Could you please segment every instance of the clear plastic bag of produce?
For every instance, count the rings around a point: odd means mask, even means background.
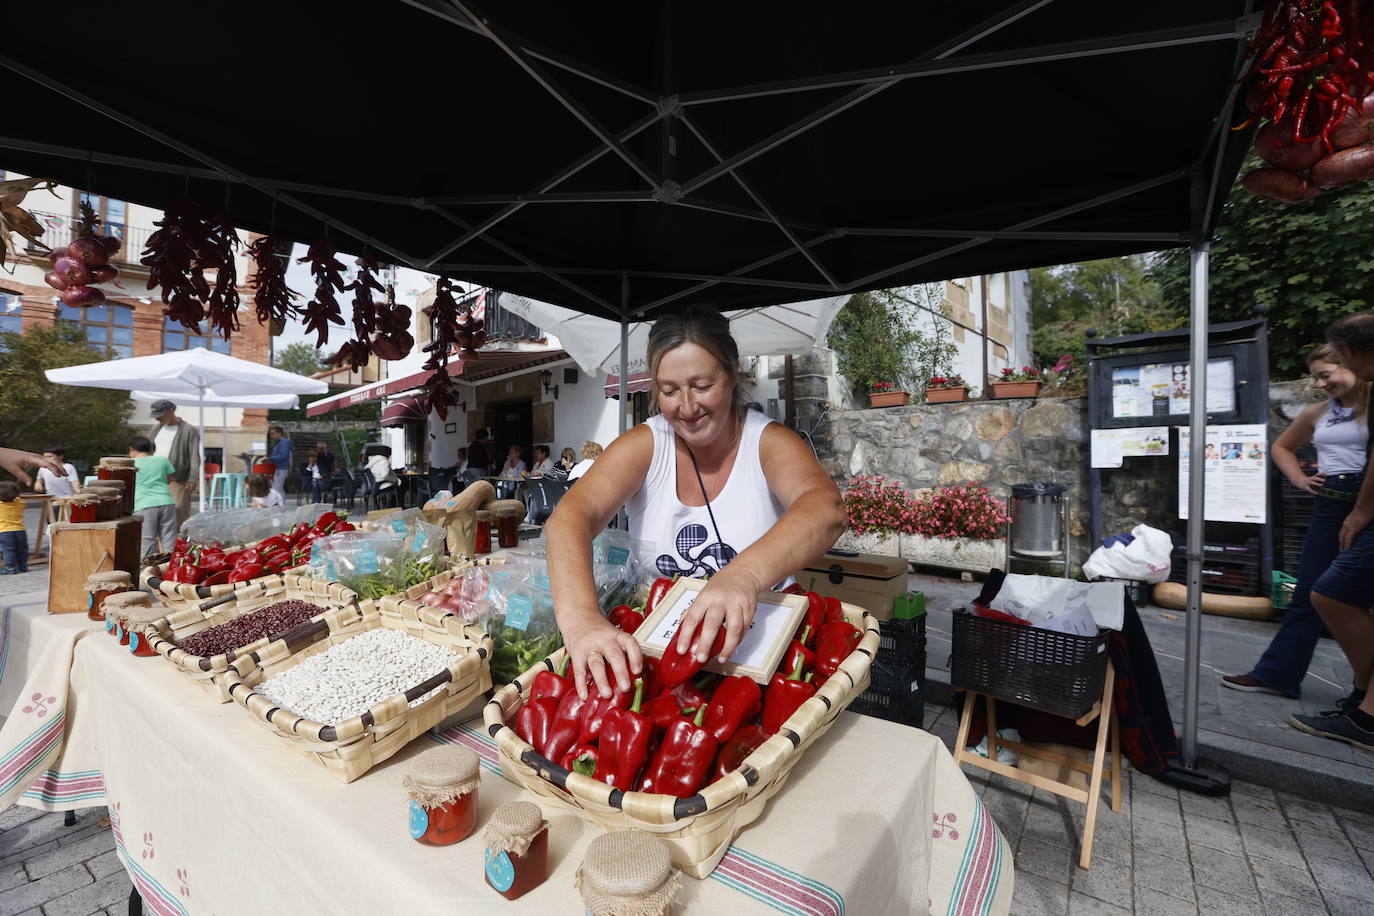
[[[442,528],[427,521],[419,508],[397,510],[369,519],[369,525],[373,530],[394,533],[406,538],[407,549],[419,557],[429,557],[436,565],[442,561],[445,553],[445,532]]]
[[[296,508],[290,521],[292,527],[301,522],[313,526],[318,519],[327,513],[335,511],[333,503],[314,503],[300,506]],[[343,516],[348,513],[335,513]]]
[[[229,541],[236,544],[254,543],[289,530],[295,522],[296,509],[284,507],[273,507],[266,509],[249,510],[254,514],[234,528]]]
[[[505,565],[489,567],[487,599],[483,608],[485,615],[478,620],[492,636],[495,646],[491,663],[493,682],[508,683],[564,643],[556,620],[546,564],[542,558],[511,554],[507,556]]]
[[[187,519],[181,528],[181,535],[191,542],[204,545],[237,543],[234,536],[239,527],[262,516],[265,510],[248,508],[241,509],[212,510],[199,513]]]
[[[339,582],[366,599],[399,593],[414,584],[432,576],[437,571],[430,557],[418,558],[406,549],[406,538],[392,532],[373,532],[353,531],[324,537],[313,544],[309,568],[311,576]]]
[[[493,608],[489,597],[490,575],[497,567],[484,565],[470,567],[456,571],[446,585],[420,598],[421,603],[442,608],[463,618],[466,622],[481,625],[493,619]]]

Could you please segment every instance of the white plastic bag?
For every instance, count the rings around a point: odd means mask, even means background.
[[[1133,542],[1126,544],[1116,543],[1109,547],[1098,547],[1083,565],[1083,573],[1090,578],[1108,577],[1157,583],[1165,580],[1170,573],[1173,544],[1171,537],[1163,531],[1141,524],[1132,529]]]

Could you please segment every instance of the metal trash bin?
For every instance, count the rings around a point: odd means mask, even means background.
[[[1065,485],[1049,482],[1040,482],[1012,485],[1012,528],[1010,548],[1013,554],[1030,557],[1058,557],[1064,553],[1063,536],[1063,495],[1066,489]]]

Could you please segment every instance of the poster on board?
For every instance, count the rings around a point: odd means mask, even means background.
[[[1190,413],[1191,389],[1188,362],[1182,361],[1118,368],[1112,371],[1112,418],[1163,417]],[[1229,413],[1236,410],[1235,361],[1231,356],[1208,360],[1207,379],[1207,410],[1211,413]]]
[[[1202,452],[1204,463],[1204,519],[1208,521],[1225,521],[1263,524],[1267,521],[1266,500],[1268,447],[1266,426],[1262,424],[1207,427]],[[1179,518],[1188,519],[1189,470],[1192,453],[1188,428],[1179,428]]]

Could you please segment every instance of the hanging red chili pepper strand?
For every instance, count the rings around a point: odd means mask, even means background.
[[[160,221],[154,222],[159,228],[149,236],[140,262],[149,268],[148,289],[160,288],[166,317],[197,333],[201,331],[200,323],[205,317],[204,301],[211,291],[198,262],[198,253],[205,243],[207,231],[196,204],[188,200],[182,200],[168,208]]]
[[[352,323],[354,330],[354,338],[345,343],[331,360],[336,366],[347,363],[352,370],[360,370],[372,356],[371,337],[375,330],[377,307],[372,295],[373,290],[381,291],[385,289],[376,276],[378,267],[374,258],[366,252],[356,261],[358,269],[354,280],[345,286],[344,291],[353,291]]]
[[[436,293],[434,301],[425,311],[431,326],[431,342],[423,350],[430,354],[423,368],[433,370],[423,387],[422,399],[424,404],[442,420],[447,418],[448,409],[458,403],[458,394],[456,386],[447,371],[449,357],[458,340],[460,315],[458,303],[454,296],[453,280],[442,276],[436,285]]]
[[[217,332],[227,341],[239,327],[238,311],[240,302],[237,280],[236,254],[241,243],[231,216],[226,210],[221,210],[206,225],[206,231],[202,246],[197,253],[197,264],[203,269],[213,269],[216,273],[214,284],[205,301],[211,332]]]
[[[271,236],[259,236],[249,246],[247,251],[257,270],[250,278],[249,285],[254,289],[254,303],[259,323],[271,326],[282,324],[298,312],[292,300],[299,298],[299,294],[290,289],[286,281],[287,262],[291,246]]]
[[[376,329],[371,341],[371,346],[374,353],[382,359],[393,360],[401,359],[408,355],[415,345],[414,337],[410,332],[411,308],[396,303],[394,285],[387,285],[387,301],[377,308],[375,323]]]
[[[320,240],[311,245],[306,256],[298,259],[298,263],[309,263],[311,274],[316,283],[315,294],[302,310],[306,330],[317,334],[317,348],[323,348],[328,339],[328,324],[344,325],[344,321],[335,293],[343,291],[345,287],[342,276],[344,265],[335,258],[335,247],[326,240]]]

